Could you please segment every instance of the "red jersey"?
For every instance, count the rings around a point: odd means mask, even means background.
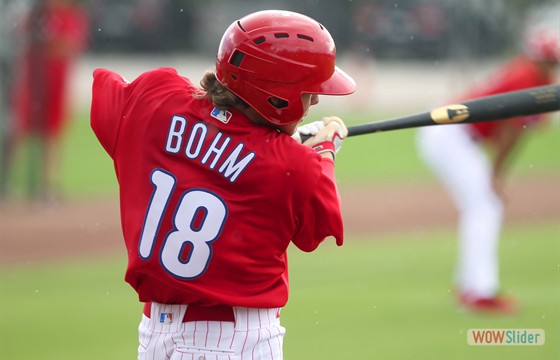
[[[291,241],[303,251],[312,251],[328,236],[334,236],[338,245],[343,243],[343,228],[339,196],[334,177],[334,163],[302,145],[287,135],[267,126],[257,126],[239,111],[219,111],[209,101],[192,98],[196,88],[187,78],[179,76],[174,69],[164,68],[144,73],[129,84],[114,72],[99,68],[94,73],[91,119],[91,126],[103,147],[112,158],[119,184],[122,228],[128,253],[128,264],[125,279],[137,291],[141,302],[152,301],[171,304],[190,303],[266,308],[283,307],[288,300],[288,274],[286,252]]]
[[[520,90],[527,88],[548,85],[552,83],[552,79],[545,76],[536,63],[524,56],[520,56],[507,63],[488,79],[482,87],[475,88],[464,97],[464,99],[471,99],[508,92]],[[509,119],[506,121],[494,121],[469,124],[475,137],[484,139],[492,136],[492,135],[498,127],[503,126],[506,122],[518,126],[524,126],[544,118],[543,114]]]

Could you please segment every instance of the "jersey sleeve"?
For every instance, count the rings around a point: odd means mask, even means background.
[[[128,84],[119,74],[103,69],[98,69],[93,72],[92,100],[90,116],[90,120],[91,126],[98,139],[108,154],[113,157],[117,138],[123,115],[124,97],[124,91]]]
[[[336,244],[340,247],[343,243],[343,224],[340,206],[340,198],[335,179],[334,162],[330,159],[322,158],[321,163],[322,170],[317,182],[307,198],[296,211],[297,230],[292,242],[300,249],[307,252],[315,250],[327,237],[332,236],[336,239]]]

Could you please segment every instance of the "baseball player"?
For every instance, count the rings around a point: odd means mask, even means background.
[[[12,160],[17,146],[26,136],[40,144],[40,153],[36,155],[41,158],[37,179],[31,179],[37,182],[30,190],[30,196],[44,200],[56,195],[56,188],[59,184],[60,141],[67,123],[68,97],[68,87],[72,67],[85,48],[88,40],[88,17],[84,9],[78,2],[71,0],[34,1],[29,13],[21,22],[21,55],[14,66],[13,93],[12,105],[15,124],[8,129],[1,160],[6,174],[0,177],[0,192],[5,193]]]
[[[530,127],[541,120],[543,115],[482,123],[428,127],[419,129],[418,144],[421,156],[433,170],[452,197],[459,212],[459,258],[456,276],[459,302],[468,309],[501,313],[513,313],[517,307],[513,299],[500,294],[497,248],[501,230],[504,209],[503,202],[504,193],[502,185],[507,163],[513,150]],[[560,33],[553,28],[536,29],[528,38],[524,52],[504,65],[485,82],[466,94],[464,98],[469,99],[551,84],[560,58]]]
[[[94,71],[91,125],[101,144],[113,160],[120,188],[122,228],[128,253],[128,266],[125,279],[137,292],[140,301],[146,303],[139,329],[139,359],[282,359],[282,346],[285,330],[280,324],[280,310],[288,300],[287,248],[292,241],[302,251],[311,252],[328,236],[333,236],[338,246],[343,244],[343,226],[334,170],[334,156],[348,132],[341,118],[331,117],[297,128],[311,106],[318,103],[318,94],[345,95],[355,91],[355,82],[335,65],[335,45],[329,32],[317,21],[295,12],[270,10],[253,13],[234,22],[224,33],[217,54],[215,71],[205,73],[199,87],[169,67],[143,73],[131,83],[105,68]],[[302,146],[299,133],[312,135]]]

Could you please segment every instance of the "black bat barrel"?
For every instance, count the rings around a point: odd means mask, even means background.
[[[498,120],[515,117],[555,111],[560,109],[560,85],[552,85],[548,86],[538,87],[521,91],[511,92],[479,99],[470,100],[463,103],[469,110],[470,116],[464,122],[474,122]]]
[[[537,87],[470,100],[457,104],[446,105],[428,112],[396,118],[357,125],[348,127],[348,136],[352,136],[383,131],[411,128],[432,125],[459,123],[470,123],[501,120],[521,116],[532,115],[560,110],[560,84]]]

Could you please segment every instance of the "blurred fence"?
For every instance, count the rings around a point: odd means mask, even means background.
[[[186,51],[206,54],[213,53],[222,34],[231,22],[248,13],[265,9],[283,9],[301,12],[317,19],[327,27],[335,39],[339,52],[351,51],[380,58],[421,59],[445,58],[451,56],[474,56],[479,57],[496,56],[515,47],[519,36],[526,24],[529,12],[537,6],[548,4],[559,6],[557,1],[541,0],[375,0],[241,0],[233,1],[221,0],[90,0],[84,2],[90,11],[92,19],[92,37],[91,50],[95,52],[120,51],[148,52],[159,51]]]
[[[250,12],[266,9],[283,9],[297,11],[314,17],[327,27],[337,43],[337,49],[345,68],[358,82],[358,93],[350,100],[326,99],[327,104],[338,105],[338,101],[351,101],[352,108],[374,108],[396,106],[403,110],[403,104],[409,104],[409,108],[428,107],[442,98],[447,98],[450,91],[459,91],[457,84],[465,84],[465,77],[474,82],[499,58],[506,57],[518,50],[522,33],[532,23],[548,17],[560,23],[560,3],[556,0],[369,0],[106,0],[82,0],[90,18],[90,38],[87,56],[79,63],[77,77],[73,78],[73,96],[82,106],[89,103],[91,68],[105,65],[133,77],[143,70],[158,66],[173,66],[196,81],[204,68],[212,65],[214,55],[221,36],[228,25],[236,19]],[[14,59],[20,34],[15,31],[22,14],[32,5],[42,0],[0,0],[0,30],[3,40],[0,44],[0,59],[4,65]],[[11,73],[8,66],[3,66],[2,84],[7,84]]]
[[[78,2],[82,3],[90,15],[91,32],[90,51],[95,53],[114,52],[148,52],[175,51],[208,54],[214,52],[221,36],[228,25],[236,19],[248,13],[265,9],[283,9],[301,12],[317,19],[327,27],[335,39],[340,52],[351,50],[381,58],[442,58],[450,56],[495,56],[516,46],[520,34],[531,20],[533,10],[545,6],[549,7],[548,15],[560,18],[560,5],[557,0],[325,0],[83,0]],[[21,14],[39,0],[0,0],[2,26],[3,52],[9,51],[7,38],[10,34],[10,28],[16,27]]]

